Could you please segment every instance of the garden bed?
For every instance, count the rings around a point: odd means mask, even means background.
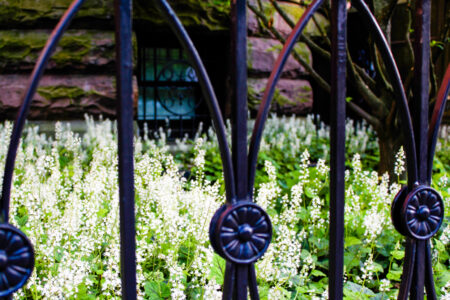
[[[116,125],[111,121],[94,122],[88,118],[86,133],[81,135],[71,131],[69,126],[57,122],[54,136],[39,134],[37,127],[27,127],[17,158],[11,202],[12,222],[27,234],[34,245],[36,253],[36,266],[30,281],[15,297],[19,299],[102,299],[121,298],[117,156]],[[193,141],[180,140],[169,145],[162,131],[157,140],[139,137],[135,138],[135,166],[138,291],[140,297],[147,299],[221,299],[221,286],[223,282],[224,260],[214,253],[209,244],[208,227],[213,214],[225,200],[220,158],[213,132],[206,134]],[[327,294],[328,248],[329,168],[327,164],[329,130],[323,125],[316,127],[310,118],[303,119],[274,117],[268,120],[259,159],[254,200],[268,211],[274,226],[274,237],[268,251],[256,266],[261,299],[325,299]],[[390,205],[402,182],[404,167],[402,153],[398,154],[395,179],[375,172],[378,158],[376,138],[370,127],[347,122],[347,153],[345,225],[345,297],[349,299],[393,299],[398,291],[404,254],[403,237],[394,230],[390,218]],[[449,213],[447,208],[445,224],[432,241],[435,278],[438,298],[450,297],[449,245],[450,239]],[[432,186],[440,192],[449,208],[449,135],[439,141]],[[11,122],[0,126],[0,138],[7,142],[12,126]],[[0,148],[1,173],[8,145],[4,142]]]

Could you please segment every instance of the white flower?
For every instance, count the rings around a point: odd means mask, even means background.
[[[394,172],[397,176],[401,176],[406,169],[405,168],[405,162],[406,158],[403,146],[401,146],[395,157],[395,161]]]

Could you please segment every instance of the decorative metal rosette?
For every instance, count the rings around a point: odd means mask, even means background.
[[[240,264],[249,264],[260,258],[266,251],[270,243],[272,236],[272,227],[270,219],[266,212],[260,207],[253,202],[245,201],[241,201],[232,205],[228,204],[223,206],[217,211],[212,220],[210,226],[210,238],[212,246],[217,253],[229,261]]]
[[[0,297],[4,297],[10,295],[19,289],[24,285],[31,275],[34,267],[34,251],[31,243],[25,235],[25,234],[15,227],[9,224],[0,224]]]
[[[443,221],[444,215],[444,206],[441,196],[432,188],[425,186],[418,186],[408,193],[406,187],[401,190],[397,195],[394,200],[392,208],[392,218],[395,228],[401,233],[416,239],[423,240],[431,238],[439,229]]]

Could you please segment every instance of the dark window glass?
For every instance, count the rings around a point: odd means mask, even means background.
[[[187,60],[186,56],[180,48],[168,48],[147,47],[139,49],[139,75],[138,73],[139,95],[137,117],[140,123],[146,122],[150,130],[156,130],[160,127],[170,127],[174,137],[186,134],[193,134],[201,121],[205,118],[199,83],[194,69]]]

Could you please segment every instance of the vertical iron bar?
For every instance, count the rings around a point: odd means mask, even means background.
[[[233,263],[226,261],[226,265],[223,290],[223,300],[232,300],[235,280],[236,278],[235,274],[236,274],[235,270],[236,270],[235,266]]]
[[[133,155],[133,105],[132,96],[133,92],[132,87],[132,25],[131,18],[132,4],[131,0],[115,0],[116,45],[117,81],[117,93],[118,103],[117,107],[118,123],[119,183],[120,211],[121,266],[122,294],[122,299],[136,299],[136,254],[134,200],[134,178]]]
[[[413,98],[411,103],[417,153],[418,179],[420,184],[427,184],[428,169],[428,128],[429,94],[430,48],[430,24],[431,0],[416,0],[415,14],[416,20],[415,24],[414,55],[415,59],[414,70],[414,77]],[[413,281],[410,292],[411,299],[420,300],[424,299],[425,273],[425,269],[426,241],[416,241],[416,259],[415,263]]]
[[[332,49],[331,80],[332,84],[331,91],[331,100],[332,106],[330,138],[331,143],[330,162],[331,167],[330,188],[330,236],[329,257],[330,261],[329,274],[329,299],[343,299],[343,269],[344,247],[344,235],[345,175],[345,109],[346,87],[346,45],[347,17],[346,0],[332,0]]]
[[[248,284],[249,266],[251,265],[241,265],[237,264],[235,268],[236,268],[236,276],[235,291],[235,295],[234,299],[237,300],[247,300],[248,288]]]
[[[231,3],[232,27],[231,37],[232,53],[232,63],[233,109],[232,140],[232,157],[235,174],[236,190],[238,199],[245,199],[247,196],[247,183],[248,179],[247,160],[247,66],[246,54],[247,44],[246,7],[246,0],[233,0]]]
[[[153,106],[154,110],[153,115],[154,113],[153,120],[153,129],[156,133],[158,129],[157,118],[157,102],[159,98],[159,88],[158,90],[159,82],[157,64],[158,63],[157,58],[158,53],[157,48],[153,48],[153,65],[154,67],[153,72],[154,76],[154,80],[156,84],[153,88],[154,93],[153,96]]]
[[[249,287],[250,295],[252,300],[259,300],[259,296],[257,284],[256,273],[254,264],[253,264],[249,266]]]
[[[143,61],[141,64],[143,72],[142,78],[140,79],[143,79],[143,83],[147,81],[146,76],[146,70],[147,52],[147,48],[142,48],[141,53],[141,54],[143,53]],[[147,90],[146,92],[147,87],[145,85],[143,88],[143,108],[144,118],[143,118],[146,122],[146,117],[147,109],[146,105],[147,99]],[[141,58],[142,60],[142,57],[140,57]]]
[[[428,120],[430,64],[430,22],[431,0],[418,0],[416,3],[416,23],[414,32],[415,36],[414,45],[414,55],[415,59],[414,72],[414,85],[412,106],[413,124],[414,127],[417,155],[419,181],[422,185],[427,183],[428,141]]]

